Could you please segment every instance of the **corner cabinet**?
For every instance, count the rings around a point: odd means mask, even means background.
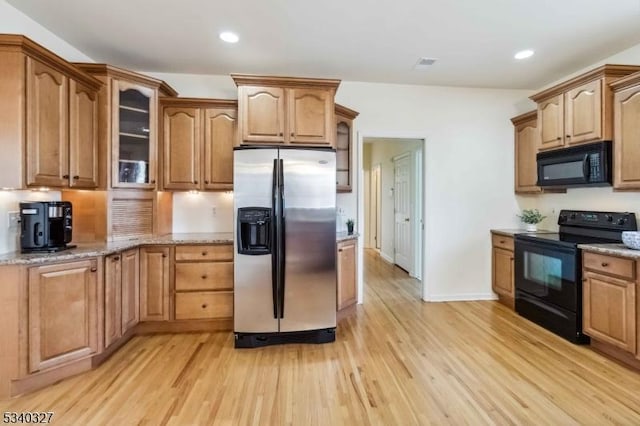
[[[89,259],[80,261],[29,268],[28,275],[28,372],[32,373],[44,370],[87,357],[97,353],[100,347],[99,340],[98,308],[102,300],[100,295],[102,282],[97,259]]]
[[[233,147],[237,142],[237,101],[185,98],[161,98],[162,115],[163,169],[163,188],[167,190],[233,190]]]
[[[515,193],[537,193],[541,192],[541,188],[536,185],[537,181],[537,174],[536,155],[538,151],[539,143],[539,133],[537,127],[537,111],[533,111],[510,119],[514,125],[515,157]]]
[[[177,96],[176,91],[162,81],[137,73],[105,64],[83,63],[75,63],[79,68],[102,82],[102,86],[98,94],[99,132],[99,150],[101,165],[99,176],[101,188],[108,189],[114,188],[125,189],[157,189],[158,141],[158,100],[160,96]]]
[[[513,237],[495,233],[492,233],[492,289],[499,297],[500,302],[513,309],[514,307],[515,288],[514,283],[514,241]]]
[[[352,192],[353,142],[353,122],[359,113],[346,107],[336,104],[335,106],[336,128],[336,180],[337,192]]]
[[[263,77],[247,75],[231,74],[238,88],[238,109],[240,144],[290,144],[304,146],[335,146],[334,111],[334,99],[336,90],[339,84],[339,80],[314,79],[279,77]]]
[[[640,133],[640,90],[640,71],[616,82],[611,85],[614,91],[614,128],[615,142],[613,146],[614,154],[614,188],[622,190],[640,190],[640,145],[638,141]]]
[[[613,135],[613,95],[609,84],[627,75],[640,71],[640,66],[618,65],[604,65],[595,69],[529,97],[538,104],[539,150],[544,151],[586,143],[599,140],[611,140]]]
[[[25,37],[17,35],[0,35],[0,66],[2,77],[0,84],[0,109],[3,113],[0,129],[0,138],[3,142],[3,154],[0,160],[0,187],[18,189],[41,187],[91,189],[98,186],[98,121],[97,94],[101,86],[101,82]]]

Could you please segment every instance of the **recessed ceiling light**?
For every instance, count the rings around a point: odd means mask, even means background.
[[[219,34],[220,39],[228,43],[235,43],[239,41],[239,37],[235,33],[226,31]]]
[[[529,49],[525,50],[523,50],[516,53],[514,56],[515,59],[519,59],[519,60],[528,58],[534,55],[534,51]]]

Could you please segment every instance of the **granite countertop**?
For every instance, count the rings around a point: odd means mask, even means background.
[[[78,243],[76,248],[52,253],[31,253],[23,254],[19,252],[0,254],[0,265],[24,265],[73,260],[92,257],[109,255],[133,248],[145,245],[203,244],[226,244],[233,243],[233,233],[175,233],[163,235],[111,242],[83,243]],[[347,232],[338,232],[335,237],[337,242],[349,240],[358,238],[359,234],[348,235]]]
[[[359,233],[355,232],[352,234],[347,234],[349,233],[342,231],[344,232],[337,232],[336,235],[336,241],[339,242],[356,239],[359,237]]]
[[[640,250],[635,250],[629,248],[623,244],[619,243],[611,243],[609,244],[579,244],[578,248],[585,250],[596,252],[609,255],[632,258],[640,259]]]
[[[552,231],[540,229],[541,230],[532,231],[528,231],[525,229],[490,229],[491,233],[512,237],[516,234],[529,233],[556,233],[556,231]]]

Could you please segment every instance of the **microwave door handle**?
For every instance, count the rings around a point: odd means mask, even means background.
[[[590,169],[589,164],[589,154],[585,154],[583,158],[583,162],[582,166],[583,170],[582,169],[585,182],[588,182],[589,180]]]

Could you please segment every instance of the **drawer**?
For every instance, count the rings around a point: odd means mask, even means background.
[[[583,268],[609,275],[613,275],[633,280],[635,279],[635,261],[631,259],[611,256],[589,252],[583,252]]]
[[[499,247],[507,250],[514,251],[514,241],[513,237],[506,236],[502,235],[493,234],[492,237],[492,243],[493,247]]]
[[[233,292],[229,291],[223,292],[200,292],[176,293],[175,308],[175,320],[201,319],[212,319],[233,318]]]
[[[191,263],[176,263],[175,268],[175,289],[178,291],[193,290],[233,290],[233,262],[193,262]]]
[[[175,261],[182,261],[207,260],[210,261],[233,261],[233,244],[222,244],[220,245],[177,245],[175,251]]]

